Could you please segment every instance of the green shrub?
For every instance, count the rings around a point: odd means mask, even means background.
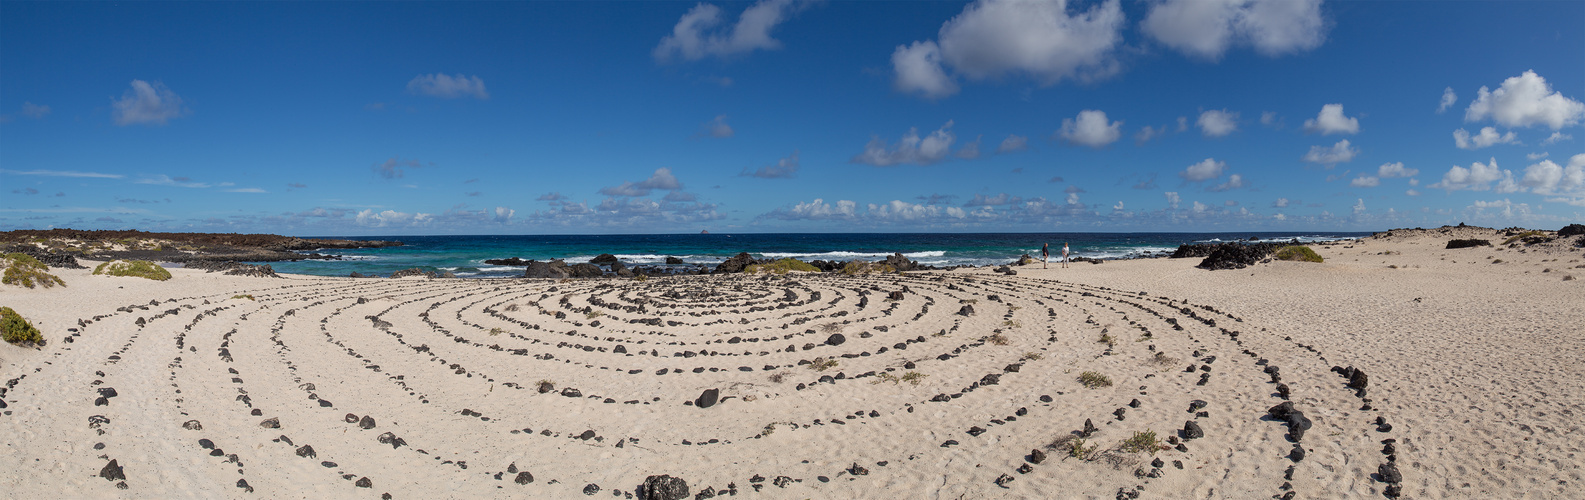
[[[1274,257],[1279,260],[1292,261],[1301,261],[1321,263],[1324,259],[1307,246],[1286,246],[1277,250]]]
[[[824,371],[838,365],[838,361],[834,359],[829,359],[822,357],[820,357],[815,359],[808,365],[810,369],[817,371]]]
[[[232,299],[243,299],[252,301],[256,301],[256,298],[250,294],[241,294],[237,295],[233,295]]]
[[[1091,389],[1110,386],[1112,385],[1112,381],[1106,375],[1091,371],[1086,371],[1080,374],[1079,380],[1083,386]]]
[[[33,257],[22,253],[10,253],[0,258],[0,264],[5,267],[0,283],[33,288],[37,285],[43,285],[46,289],[58,284],[65,287],[64,281],[57,277],[48,273],[47,266]]]
[[[928,377],[928,375],[911,371],[905,373],[900,379],[901,381],[908,382],[916,386],[920,384],[924,378]]]
[[[44,340],[41,333],[29,322],[9,307],[0,307],[0,333],[5,341],[14,344],[43,344]]]
[[[1120,447],[1122,451],[1131,453],[1140,452],[1148,452],[1153,455],[1164,447],[1153,430],[1149,430],[1142,432],[1136,431],[1131,438],[1123,441]]]
[[[806,272],[820,272],[819,269],[807,263],[791,258],[783,258],[767,264],[756,264],[746,267],[743,272],[747,274],[770,273],[783,275],[791,271]]]
[[[117,260],[103,263],[96,267],[93,274],[100,275],[139,277],[159,281],[169,280],[172,276],[169,271],[152,262],[139,260],[131,261]]]
[[[873,263],[856,260],[846,263],[840,273],[848,275],[877,274],[893,273],[898,272],[892,266],[880,263]]]

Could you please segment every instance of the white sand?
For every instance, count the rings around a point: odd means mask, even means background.
[[[979,270],[863,278],[814,275],[575,281],[289,278],[241,278],[173,268],[170,282],[88,275],[88,270],[52,270],[69,284],[65,289],[0,289],[0,302],[30,318],[50,341],[41,351],[0,345],[0,380],[19,379],[0,400],[0,490],[8,498],[221,497],[570,498],[596,483],[599,497],[631,493],[651,474],[684,478],[694,495],[707,487],[753,498],[1114,498],[1122,488],[1146,498],[1271,498],[1288,482],[1301,498],[1381,498],[1382,439],[1395,439],[1405,498],[1580,498],[1585,382],[1585,251],[1560,242],[1530,249],[1441,249],[1448,238],[1477,236],[1474,228],[1455,234],[1409,232],[1317,249],[1327,263],[1273,262],[1234,272],[1196,270],[1197,259],[1128,261],[1045,270],[1025,265],[1014,278]],[[1278,367],[1295,405],[1315,423],[1301,441],[1308,456],[1295,464],[1284,425],[1263,416],[1281,400],[1258,358]],[[1154,455],[1165,463],[1153,479],[1152,455],[1116,450],[1136,430],[1173,436],[1193,419],[1206,436]],[[1048,445],[1081,429],[1088,418],[1100,429],[1086,442],[1098,449],[1085,461]],[[1331,366],[1356,366],[1369,375],[1370,412]],[[111,458],[124,468],[126,490],[97,475]],[[1114,385],[1087,390],[1076,379],[1085,370],[1106,374]],[[820,373],[798,361],[859,353]],[[727,398],[709,409],[686,405],[712,387]],[[918,386],[860,374],[926,374]],[[343,421],[347,413],[374,418],[374,430]],[[1035,448],[1050,458],[1019,473]],[[388,431],[407,443],[395,449],[377,438]],[[1207,401],[1204,418],[1188,411],[1192,400]],[[1215,355],[1205,386],[1197,369]],[[100,387],[119,393],[96,407]],[[834,331],[847,339],[835,346],[821,345]],[[540,380],[553,381],[557,392],[538,393]],[[1151,346],[1176,362],[1157,365]],[[516,485],[513,466],[535,480]],[[964,392],[991,373],[1000,380]],[[279,429],[259,427],[266,418],[279,418]],[[998,330],[1008,345],[984,341]],[[1118,340],[1109,353],[1101,332]],[[211,439],[221,457],[199,446]],[[885,300],[907,285],[902,301]],[[1379,433],[1378,415],[1394,428]],[[655,317],[661,326],[628,322]],[[966,300],[976,314],[958,316]],[[308,444],[315,458],[294,453]],[[109,421],[91,429],[92,415]]]

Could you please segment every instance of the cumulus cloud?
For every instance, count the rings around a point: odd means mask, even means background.
[[[142,80],[132,80],[130,89],[125,92],[121,99],[112,99],[112,117],[117,125],[147,124],[164,125],[171,119],[187,114],[181,98],[162,83],[157,81],[151,84]]]
[[[1267,111],[1263,111],[1260,120],[1261,125],[1276,128],[1280,128],[1281,124],[1276,112]]]
[[[1442,95],[1437,109],[1437,113],[1442,113],[1453,106],[1457,101],[1457,96],[1455,92],[1451,87],[1446,87]]]
[[[1540,152],[1538,153],[1530,153],[1526,154],[1527,159],[1532,160],[1538,160],[1547,158],[1550,154],[1546,152]]]
[[[1180,195],[1176,192],[1163,192],[1170,209],[1174,210],[1178,209],[1181,201]]]
[[[1218,192],[1241,188],[1245,186],[1244,180],[1240,174],[1231,174],[1226,182],[1207,188],[1207,191]]]
[[[874,135],[863,151],[851,158],[850,162],[879,166],[889,166],[909,163],[919,165],[927,165],[943,160],[948,154],[955,137],[951,129],[953,122],[949,120],[941,128],[921,139],[916,128],[912,128],[896,143],[888,147],[885,141]]]
[[[515,214],[515,210],[505,207],[499,206],[494,208],[494,221],[501,224],[507,224]]]
[[[957,197],[956,195],[942,194],[932,194],[928,196],[918,196],[916,198],[926,205],[938,205],[949,204]]]
[[[855,201],[846,200],[839,200],[834,203],[828,204],[821,198],[817,198],[810,202],[800,202],[790,207],[780,207],[760,217],[787,220],[819,220],[852,219],[856,214],[857,205]]]
[[[761,49],[768,50],[781,48],[781,43],[771,35],[773,29],[803,7],[804,2],[792,0],[761,0],[748,8],[740,15],[737,22],[727,28],[721,8],[711,4],[700,3],[683,15],[668,36],[663,37],[658,46],[651,52],[657,63],[669,63],[676,59],[692,61],[710,57],[728,58]]]
[[[972,80],[996,79],[1011,74],[1028,75],[1047,87],[1065,79],[1094,80],[1115,74],[1119,69],[1114,53],[1121,40],[1120,32],[1125,20],[1118,0],[1108,0],[1087,10],[1070,12],[1067,0],[980,0],[965,7],[962,13],[942,25],[937,40],[918,41],[896,47],[892,57],[896,89],[934,99],[957,92],[956,75]],[[951,67],[953,76],[947,74],[946,67]]]
[[[1466,130],[1461,128],[1453,132],[1456,146],[1461,149],[1474,150],[1498,144],[1519,144],[1515,133],[1511,131],[1505,134],[1497,134],[1495,127],[1483,127],[1478,134],[1473,136]]]
[[[1380,178],[1400,178],[1411,177],[1419,173],[1418,169],[1406,168],[1402,162],[1383,163],[1378,169],[1377,174]]]
[[[1154,128],[1148,125],[1143,127],[1135,134],[1134,138],[1137,145],[1142,145],[1150,140],[1151,140],[1162,135],[1166,132],[1166,126]]]
[[[1354,214],[1356,215],[1365,213],[1367,210],[1362,198],[1359,198],[1357,202],[1352,209]]]
[[[1350,183],[1351,187],[1360,188],[1379,186],[1380,182],[1379,177],[1362,175],[1354,179]]]
[[[669,168],[658,168],[648,179],[637,182],[624,182],[617,186],[602,188],[598,192],[608,196],[631,197],[640,197],[649,195],[653,190],[662,190],[675,191],[683,188],[678,180],[671,172]]]
[[[1358,118],[1344,116],[1343,104],[1325,104],[1315,119],[1307,119],[1304,124],[1305,131],[1313,133],[1319,133],[1323,135],[1340,134],[1357,134],[1359,130]]]
[[[1554,130],[1579,123],[1585,115],[1585,104],[1554,91],[1544,78],[1529,70],[1518,76],[1506,79],[1498,89],[1491,91],[1485,86],[1480,88],[1475,99],[1466,110],[1465,120],[1471,122],[1491,118],[1498,124],[1509,127],[1528,127],[1539,124],[1547,126]]]
[[[1585,195],[1585,154],[1577,154],[1572,157],[1566,166],[1561,166],[1549,160],[1544,160],[1526,168],[1521,184],[1537,194],[1544,195],[1570,195],[1574,196]]]
[[[375,227],[396,227],[412,225],[423,225],[433,219],[432,214],[422,213],[409,213],[392,210],[385,210],[377,213],[372,209],[366,209],[356,214],[354,221],[358,226]]]
[[[723,138],[732,137],[735,132],[726,122],[726,115],[719,115],[710,121],[702,125],[700,135],[718,138]]]
[[[1023,199],[1020,197],[1010,195],[1006,193],[1000,193],[995,196],[987,196],[984,194],[977,194],[969,201],[962,205],[965,207],[998,206],[1004,205],[1022,203]]]
[[[536,201],[549,201],[553,202],[565,200],[569,198],[557,192],[551,192],[540,196],[536,198]]]
[[[1328,169],[1339,163],[1344,163],[1352,160],[1360,151],[1356,148],[1352,148],[1348,140],[1342,140],[1329,148],[1318,146],[1312,146],[1308,153],[1303,157],[1303,161],[1327,166]]]
[[[1272,207],[1275,208],[1284,208],[1289,206],[1290,201],[1286,198],[1279,198],[1273,202]]]
[[[799,151],[794,151],[790,156],[781,159],[772,165],[763,166],[751,171],[746,168],[739,175],[744,176],[769,179],[795,178],[799,168]]]
[[[1213,61],[1219,60],[1233,45],[1251,46],[1260,54],[1272,57],[1313,49],[1325,42],[1327,24],[1321,13],[1321,0],[1166,0],[1153,3],[1140,26],[1147,35],[1165,45],[1190,56]]]
[[[980,147],[982,142],[983,136],[976,136],[975,140],[966,144],[955,153],[956,156],[963,159],[978,159],[981,155]]]
[[[1182,178],[1189,182],[1197,182],[1209,180],[1220,177],[1226,169],[1226,163],[1221,161],[1214,160],[1214,158],[1208,158],[1204,160],[1189,166],[1178,174]]]
[[[1574,138],[1569,134],[1564,134],[1560,132],[1555,132],[1546,139],[1541,142],[1539,145],[1546,146],[1558,143],[1558,142],[1571,140]]]
[[[1222,137],[1236,131],[1239,113],[1222,110],[1210,110],[1202,112],[1196,123],[1205,137]]]
[[[1458,190],[1482,191],[1491,189],[1490,183],[1506,181],[1506,184],[1513,184],[1513,178],[1510,171],[1500,169],[1493,157],[1486,165],[1475,161],[1469,168],[1454,166],[1445,174],[1440,182],[1427,186],[1434,189],[1443,189],[1449,192]]]
[[[1121,134],[1122,121],[1109,122],[1105,112],[1098,110],[1083,110],[1078,114],[1076,119],[1065,119],[1057,135],[1070,143],[1097,148],[1103,147],[1118,140]]]
[[[472,97],[483,100],[489,99],[489,94],[482,80],[476,76],[466,76],[459,74],[454,76],[438,73],[417,76],[408,82],[407,89],[410,93],[419,94],[449,99],[465,97]]]
[[[1001,142],[996,151],[997,154],[1001,154],[1026,150],[1028,146],[1027,143],[1027,137],[1012,134]]]
[[[381,163],[373,165],[371,168],[377,175],[387,179],[391,179],[402,178],[405,174],[405,170],[420,168],[423,166],[418,160],[400,160],[396,157],[392,157]]]

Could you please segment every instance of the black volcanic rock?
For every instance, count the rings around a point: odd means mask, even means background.
[[[1585,225],[1579,224],[1570,224],[1557,231],[1557,236],[1562,237],[1585,234]]]
[[[685,480],[667,475],[651,475],[646,478],[637,495],[640,500],[683,500],[689,496],[689,488]]]
[[[1466,248],[1482,246],[1491,246],[1491,242],[1488,240],[1476,239],[1454,239],[1447,242],[1445,249],[1451,249]]]
[[[611,254],[607,253],[603,253],[588,261],[592,264],[606,264],[618,262],[618,258]]]
[[[747,267],[759,263],[758,261],[753,258],[748,253],[744,252],[736,255],[719,264],[715,269],[714,273],[740,273]]]
[[[702,393],[695,401],[695,406],[701,408],[708,408],[716,404],[719,398],[719,391],[715,388],[704,390]]]
[[[603,276],[603,272],[596,264],[581,263],[570,266],[569,275],[574,278],[597,278]]]
[[[1204,437],[1204,432],[1196,422],[1191,420],[1192,421],[1187,421],[1182,431],[1184,439],[1195,439]]]
[[[488,259],[484,261],[485,264],[501,266],[528,266],[531,261],[525,260],[515,257],[504,259]]]
[[[838,346],[844,343],[846,339],[842,334],[838,333],[832,335],[826,340],[825,344],[833,346]]]
[[[570,271],[564,262],[560,260],[552,260],[547,262],[529,261],[527,264],[524,276],[526,278],[537,278],[562,279],[570,277]]]
[[[1222,270],[1241,269],[1257,263],[1268,256],[1282,245],[1278,243],[1255,243],[1251,244],[1239,243],[1224,243],[1216,246],[1197,267],[1212,270]]]
[[[669,265],[679,265],[685,263],[681,258],[670,256],[665,257],[665,263]]]
[[[918,264],[908,259],[900,253],[895,253],[885,258],[884,262],[898,271],[911,271],[918,268]]]

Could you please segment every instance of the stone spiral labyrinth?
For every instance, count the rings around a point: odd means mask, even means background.
[[[665,474],[686,481],[690,499],[729,495],[774,498],[935,497],[974,498],[1396,496],[1396,454],[1386,416],[1369,408],[1368,377],[1281,333],[1243,322],[1235,313],[1145,293],[978,272],[859,276],[817,274],[708,276],[623,280],[294,279],[248,281],[257,287],[231,294],[92,306],[52,359],[6,383],[7,425],[25,429],[33,419],[75,419],[82,433],[51,457],[94,479],[82,494],[152,496],[178,491],[208,496],[460,497],[507,495],[541,498],[638,496],[647,477]],[[1154,452],[1125,449],[1124,440],[1154,431]],[[1091,389],[1080,380],[1087,372],[1110,380]],[[62,407],[39,408],[58,392]]]

